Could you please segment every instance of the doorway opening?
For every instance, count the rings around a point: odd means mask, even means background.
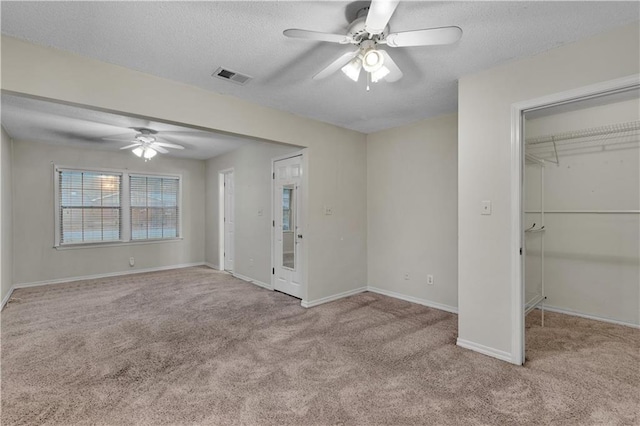
[[[219,220],[219,261],[220,269],[232,273],[234,272],[235,249],[235,196],[234,173],[233,169],[219,171],[219,210],[218,214]]]
[[[628,325],[638,324],[639,298],[637,285],[640,268],[637,261],[639,250],[637,237],[640,224],[639,172],[640,124],[638,117],[638,95],[640,91],[640,76],[636,75],[517,104],[512,107],[512,219],[513,322],[512,362],[523,365],[525,361],[526,326],[545,327],[544,312],[549,311]]]

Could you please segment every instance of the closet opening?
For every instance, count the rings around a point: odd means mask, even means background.
[[[637,333],[640,322],[640,89],[636,84],[567,101],[521,110],[521,187],[520,224],[521,260],[522,363],[560,354],[564,350],[581,350],[612,338],[611,344]]]

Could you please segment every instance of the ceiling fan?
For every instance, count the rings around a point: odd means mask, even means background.
[[[323,79],[340,69],[350,78],[357,82],[363,68],[367,76],[367,90],[369,90],[369,82],[376,82],[383,80],[390,82],[394,82],[402,78],[403,74],[386,50],[378,49],[378,45],[385,45],[393,48],[400,47],[440,45],[451,44],[459,40],[462,35],[462,30],[456,26],[445,27],[390,33],[388,23],[400,0],[372,0],[370,6],[359,10],[354,21],[349,26],[345,35],[320,32],[298,29],[287,29],[282,33],[288,37],[344,44],[352,44],[358,46],[357,50],[346,52],[325,68],[312,77],[316,80]]]
[[[122,141],[129,141],[133,143],[119,149],[124,150],[133,148],[132,151],[136,156],[143,158],[147,161],[155,156],[158,152],[165,154],[169,152],[166,148],[177,149],[181,150],[185,148],[177,144],[161,141],[157,135],[158,131],[149,128],[137,127],[132,127],[131,129],[137,132],[132,141],[131,137],[125,138],[110,137],[102,138],[103,140]]]

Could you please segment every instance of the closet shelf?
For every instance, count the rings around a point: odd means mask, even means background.
[[[622,133],[630,133],[635,134],[635,132],[640,131],[640,121],[631,121],[633,122],[622,123],[598,127],[577,131],[560,133],[552,135],[548,135],[532,138],[526,140],[526,145],[535,145],[547,143],[562,142],[569,140],[612,135]]]
[[[629,122],[587,129],[548,135],[525,139],[525,158],[530,162],[543,165],[547,163],[559,164],[559,157],[566,155],[625,149],[631,149],[640,147],[640,121]]]

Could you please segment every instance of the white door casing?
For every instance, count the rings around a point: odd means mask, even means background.
[[[224,267],[223,269],[229,272],[234,272],[234,238],[235,234],[234,207],[234,175],[232,171],[224,174]]]
[[[303,278],[304,218],[301,210],[302,202],[303,184],[302,155],[275,161],[273,165],[274,174],[273,179],[274,232],[273,257],[274,289],[298,298],[302,298]]]

